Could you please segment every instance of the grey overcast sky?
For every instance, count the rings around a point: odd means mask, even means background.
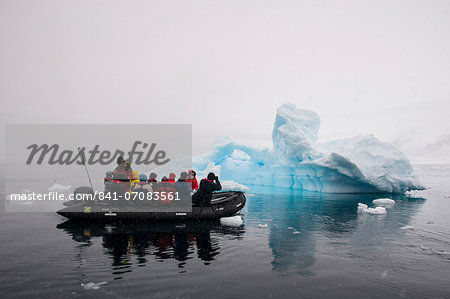
[[[10,123],[193,123],[193,149],[196,154],[206,151],[216,138],[226,136],[248,144],[270,147],[272,126],[277,107],[286,101],[316,111],[322,119],[320,135],[323,140],[372,133],[381,140],[394,143],[416,162],[446,161],[450,142],[450,1],[439,0],[421,1],[267,1],[261,0],[191,1],[137,1],[0,0],[0,137],[4,139],[4,125]],[[4,145],[2,141],[0,156],[4,156]]]

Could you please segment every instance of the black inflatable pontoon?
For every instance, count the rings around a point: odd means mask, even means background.
[[[113,204],[106,202],[98,201],[84,202],[72,204],[58,211],[58,214],[70,219],[91,220],[97,221],[134,220],[152,221],[157,220],[173,220],[196,219],[214,219],[231,216],[237,213],[245,206],[246,200],[244,193],[239,191],[215,192],[210,205],[206,206],[192,205],[192,212],[156,212],[151,207],[141,204],[137,204],[130,202],[123,202],[120,204]]]

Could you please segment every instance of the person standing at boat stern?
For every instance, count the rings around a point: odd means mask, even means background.
[[[117,159],[117,164],[118,166],[114,169],[114,173],[119,173],[119,172],[123,173],[127,173],[126,166],[126,162],[122,156],[119,156]]]
[[[212,195],[214,191],[218,191],[222,189],[219,179],[214,173],[210,172],[207,176],[207,178],[200,181],[200,185],[198,191],[194,194],[192,198],[194,203],[202,205],[209,205],[212,199]]]
[[[113,175],[122,174],[123,174],[128,178],[126,184],[127,189],[128,193],[130,191],[131,183],[130,183],[133,178],[133,171],[131,167],[131,162],[127,161],[126,162],[122,156],[119,156],[117,160],[117,163],[118,165],[113,172]]]

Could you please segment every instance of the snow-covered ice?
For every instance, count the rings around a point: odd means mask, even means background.
[[[272,134],[273,149],[261,149],[237,143],[227,138],[216,141],[211,151],[193,159],[193,164],[199,175],[204,176],[210,171],[214,172],[224,180],[232,180],[247,185],[265,185],[332,193],[369,193],[374,192],[403,193],[408,190],[424,189],[423,185],[419,182],[413,173],[413,169],[407,157],[392,145],[382,142],[372,135],[358,136],[354,138],[321,142],[318,138],[318,133],[320,126],[320,117],[313,111],[298,109],[294,104],[284,104],[278,108]]]
[[[373,203],[374,204],[378,206],[391,207],[395,205],[395,201],[391,199],[387,198],[380,198],[372,201]]]
[[[420,193],[423,193],[423,191],[419,193],[417,190],[409,190],[405,192],[405,196],[406,195],[410,198],[421,198],[425,195]]]
[[[222,225],[229,226],[238,227],[242,225],[243,223],[242,217],[240,216],[233,216],[231,217],[226,217],[220,218],[220,222]]]
[[[89,283],[82,283],[81,286],[86,290],[94,290],[98,289],[102,286],[107,284],[107,282],[100,282],[96,283],[92,282],[87,282]]]
[[[380,207],[370,208],[365,204],[361,203],[358,203],[358,213],[364,213],[374,215],[383,215],[387,213],[385,208],[384,207]]]
[[[399,229],[403,230],[413,230],[416,228],[413,226],[404,226]]]
[[[54,185],[50,187],[49,186],[48,191],[67,191],[71,189],[71,185],[66,186],[59,184],[55,183],[56,184],[52,184]]]

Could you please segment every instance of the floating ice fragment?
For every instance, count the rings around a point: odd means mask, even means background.
[[[293,231],[293,234],[300,234],[302,232],[297,231]]]
[[[422,190],[413,190],[411,191],[406,191],[404,194],[409,198],[415,199],[416,198],[422,198],[427,195],[425,194],[428,193]],[[430,189],[432,188],[427,188]]]
[[[404,226],[399,229],[403,230],[413,230],[416,228],[413,226]]]
[[[380,206],[391,207],[395,205],[395,201],[391,199],[387,198],[379,198],[381,199],[376,199],[372,201],[374,205]]]
[[[286,229],[293,230],[295,229],[293,227],[289,227]]]
[[[268,226],[268,224],[258,224],[258,228],[267,228]]]
[[[56,184],[52,184],[54,185],[50,187],[49,186],[48,191],[67,191],[71,189],[71,185],[66,186],[59,184],[55,183]]]
[[[234,216],[230,217],[226,217],[220,218],[220,220],[221,224],[227,226],[238,227],[242,225],[243,224],[243,220],[242,220],[241,216]]]
[[[106,282],[100,282],[96,283],[92,282],[89,282],[85,284],[83,283],[80,285],[84,288],[82,289],[88,290],[92,290],[99,289],[102,285],[106,285],[108,283]]]
[[[367,205],[362,203],[358,203],[358,213],[364,213],[374,215],[382,215],[386,214],[386,210],[384,207],[368,208],[368,206]]]
[[[424,245],[420,245],[419,248],[423,250],[430,250],[431,248],[423,246]]]

